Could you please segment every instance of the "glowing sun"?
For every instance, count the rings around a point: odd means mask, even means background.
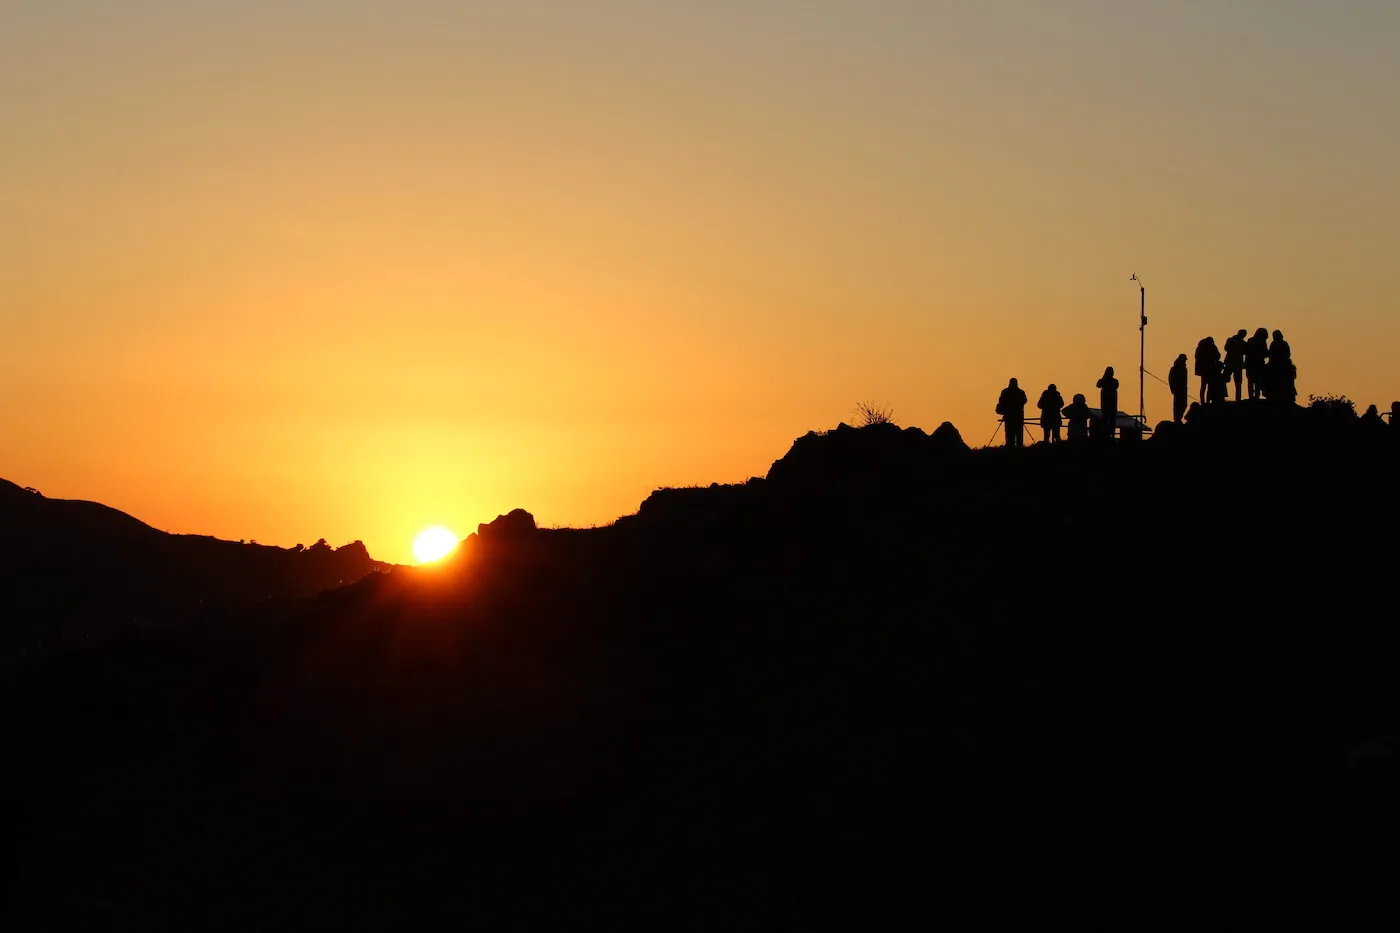
[[[441,526],[431,526],[418,533],[413,542],[413,553],[419,563],[430,563],[441,559],[446,556],[457,546],[459,539],[451,530]]]

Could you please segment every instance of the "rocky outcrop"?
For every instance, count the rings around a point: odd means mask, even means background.
[[[537,526],[533,515],[524,509],[518,508],[504,515],[500,515],[492,522],[479,524],[477,534],[478,538],[484,542],[494,542],[515,541],[529,537],[537,531]]]
[[[967,453],[969,449],[954,426],[946,421],[930,435],[915,427],[901,429],[892,423],[855,428],[844,423],[827,432],[810,432],[794,442],[787,454],[773,464],[767,475],[768,481],[780,485],[821,485],[879,478],[882,483],[927,475],[950,459]]]

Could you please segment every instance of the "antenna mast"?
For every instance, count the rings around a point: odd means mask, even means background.
[[[1145,358],[1145,328],[1148,321],[1145,311],[1145,286],[1139,277],[1134,272],[1129,279],[1138,283],[1140,290],[1140,356],[1139,379],[1139,412],[1138,419],[1141,424],[1146,425],[1145,413],[1144,392]]]

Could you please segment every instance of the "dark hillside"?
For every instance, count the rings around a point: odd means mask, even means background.
[[[1137,444],[972,451],[893,428],[843,429],[800,439],[766,477],[737,486],[658,491],[635,514],[597,531],[539,530],[520,512],[483,527],[445,567],[373,575],[345,588],[168,632],[149,631],[33,666],[4,685],[5,731],[17,751],[5,799],[17,825],[16,928],[90,927],[116,915],[144,927],[404,929],[708,929],[839,930],[950,928],[1041,929],[1060,922],[1097,929],[1278,925],[1338,928],[1400,920],[1390,890],[1400,859],[1400,715],[1394,673],[1400,650],[1387,576],[1400,506],[1384,490],[1400,464],[1395,443],[1300,413],[1243,415],[1237,430],[1199,424]]]
[[[118,510],[93,502],[53,499],[0,479],[0,662],[0,666],[63,646],[93,641],[120,627],[168,624],[201,612],[244,607],[270,599],[309,596],[389,567],[372,559],[360,541],[335,549],[323,543],[299,550],[161,532]]]

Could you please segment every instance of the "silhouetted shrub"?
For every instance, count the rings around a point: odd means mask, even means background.
[[[1345,430],[1358,423],[1359,419],[1354,402],[1344,395],[1330,395],[1310,395],[1307,410],[1319,427],[1326,426],[1332,429],[1340,429]]]
[[[1309,395],[1308,409],[1342,418],[1355,419],[1357,415],[1354,402],[1344,395]]]
[[[880,406],[870,402],[861,402],[856,406],[857,426],[866,427],[893,423],[892,417],[893,413],[892,409]]]

